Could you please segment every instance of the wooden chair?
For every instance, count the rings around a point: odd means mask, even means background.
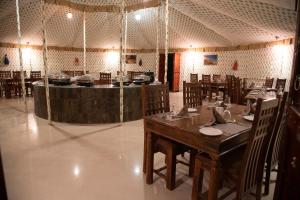
[[[221,75],[213,74],[213,82],[217,82],[221,80]]]
[[[3,165],[1,153],[1,148],[0,150],[0,199],[2,200],[6,200],[8,199],[7,194],[5,179]]]
[[[284,91],[285,90],[286,80],[287,79],[277,79],[276,83],[276,87],[274,87],[278,90],[280,87],[280,85],[283,90]]]
[[[225,154],[221,159],[221,164],[222,174],[224,178],[234,183],[234,187],[224,194],[218,199],[224,199],[235,191],[236,193],[236,199],[241,200],[244,194],[251,192],[252,188],[256,188],[256,199],[259,200],[261,197],[261,190],[264,167],[270,141],[274,128],[273,124],[276,120],[277,115],[278,103],[278,99],[267,99],[269,100],[258,99],[256,111],[252,127],[246,147],[242,147]],[[210,165],[211,159],[207,156],[203,154],[197,154],[195,162],[195,168],[192,195],[192,199],[196,200],[201,193],[204,170],[210,170]],[[214,184],[220,184],[218,182]]]
[[[75,74],[74,71],[70,70],[64,70],[61,72],[72,77],[74,77]]]
[[[5,84],[6,84],[5,80],[2,79],[7,79],[11,78],[11,71],[0,71],[0,97],[2,97],[5,93]]]
[[[42,79],[41,72],[42,71],[30,71],[30,80],[26,81],[25,84],[26,94],[27,96],[30,95],[32,96],[33,92],[33,87],[32,83],[35,81],[41,80]]]
[[[21,79],[21,71],[13,71],[12,74],[12,78],[15,79]],[[26,78],[27,74],[26,75],[26,71],[23,71],[24,75],[24,78]]]
[[[111,73],[108,73],[100,72],[99,84],[103,85],[110,84],[111,84]]]
[[[4,91],[6,99],[7,98],[11,98],[15,91],[14,83],[14,79],[9,79],[5,80],[4,87]]]
[[[127,75],[129,80],[132,81],[133,79],[133,71],[127,71]]]
[[[211,81],[211,75],[206,75],[202,74],[202,83],[210,83]]]
[[[8,96],[10,96],[13,91],[14,96],[19,96],[21,97],[23,93],[22,86],[21,75],[21,71],[13,71],[12,74],[12,80],[7,82],[7,89],[6,93],[7,91]],[[23,71],[24,75],[24,78],[26,78],[26,71]]]
[[[194,108],[202,105],[202,87],[201,83],[198,82],[194,83],[186,83],[186,81],[184,81],[183,84],[183,104],[188,106],[189,107],[194,107]]]
[[[264,85],[264,86],[268,88],[272,88],[273,86],[274,78],[266,78]]]
[[[241,104],[243,102],[242,95],[243,91],[242,93],[242,79],[241,79],[238,77],[233,77],[233,89],[234,87],[233,94],[232,103],[239,104]]]
[[[41,79],[42,78],[41,75],[41,71],[30,71],[30,78],[33,79]]]
[[[192,74],[191,72],[190,77],[190,82],[193,83],[197,83],[198,81],[198,74]]]
[[[208,96],[210,100],[212,97],[212,92],[211,81],[211,77],[210,75],[206,75],[202,74],[202,80],[201,80],[203,92],[203,97],[207,97]]]
[[[233,99],[235,87],[234,89],[234,80],[235,80],[234,76],[230,75],[226,75],[226,80],[225,93],[224,91],[225,95],[224,93],[223,98],[224,101],[226,96],[230,97],[230,99]]]
[[[176,160],[176,156],[182,154],[189,150],[183,145],[178,143],[156,135],[152,133],[154,136],[153,142],[151,145],[153,150],[151,153],[152,157],[151,165],[146,166],[146,159],[147,151],[146,144],[149,145],[146,140],[147,136],[146,130],[145,129],[144,142],[144,160],[143,171],[150,170],[151,177],[147,177],[147,183],[149,184],[153,183],[153,172],[166,180],[166,186],[169,190],[173,190],[175,188],[176,174],[176,163],[184,164],[190,166],[189,176],[192,176],[193,172],[193,164],[195,152],[193,150],[190,157],[191,162],[188,164],[184,162]],[[169,91],[168,84],[164,84],[160,85],[142,85],[142,97],[143,117],[160,113],[165,113],[170,111],[169,100]],[[158,152],[165,154],[166,158],[166,166],[162,167],[158,169],[154,169],[154,154]],[[161,171],[167,169],[166,174],[162,174]]]
[[[11,75],[11,71],[0,71],[0,78],[11,78],[12,76]]]
[[[279,161],[279,156],[281,152],[283,135],[285,131],[287,113],[286,110],[287,106],[286,105],[288,96],[288,92],[284,92],[283,96],[282,97],[278,97],[279,101],[279,106],[276,123],[275,126],[273,136],[272,136],[266,161],[266,165],[264,186],[264,194],[267,195],[269,194],[269,188],[270,182],[271,172],[276,169],[276,167]]]
[[[17,96],[21,97],[23,94],[22,82],[20,78],[13,78],[12,81],[13,83],[14,95]]]

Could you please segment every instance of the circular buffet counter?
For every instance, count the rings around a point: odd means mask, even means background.
[[[56,86],[49,84],[51,115],[52,120],[56,122],[77,123],[85,123],[89,124],[98,123],[109,123],[120,122],[120,88],[112,85],[97,85],[90,87],[84,87],[75,85],[63,86]],[[142,117],[141,86],[124,86],[124,122],[141,119]],[[34,106],[35,114],[39,117],[46,119],[48,118],[46,102],[45,87],[42,82],[35,82],[33,92],[34,100]]]

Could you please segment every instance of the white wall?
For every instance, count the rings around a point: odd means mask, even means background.
[[[184,80],[189,81],[190,73],[193,73],[193,64],[194,66],[194,73],[198,73],[200,78],[202,74],[220,74],[224,76],[227,74],[234,74],[242,78],[246,77],[249,78],[265,79],[266,77],[287,78],[288,82],[286,89],[288,89],[290,74],[292,65],[293,47],[291,44],[286,46],[275,46],[268,48],[253,50],[233,51],[202,53],[204,52],[186,52],[181,54],[181,67],[180,88],[182,88],[182,81]],[[99,53],[97,52],[87,52],[87,69],[97,77],[100,71],[112,72],[114,77],[119,69],[119,52],[113,52]],[[58,72],[61,70],[82,70],[83,60],[83,52],[55,51],[50,50],[48,60],[49,62],[50,72]],[[19,70],[19,65],[18,50],[10,48],[0,48],[0,57],[1,61],[0,66],[0,70]],[[137,55],[137,64],[129,65],[125,66],[127,70],[136,71],[155,71],[155,53],[142,53]],[[24,60],[25,70],[30,71],[30,69],[43,71],[42,51],[36,50],[31,50],[31,52],[24,51]],[[203,65],[203,55],[207,54],[218,54],[218,65]],[[4,66],[3,62],[4,54],[8,54],[10,61],[10,65]],[[232,71],[232,65],[236,59],[238,62],[238,71]],[[79,64],[77,67],[74,63],[75,56],[79,58]],[[139,59],[142,59],[143,63],[141,67],[138,64]]]
[[[293,45],[287,45],[283,46],[275,46],[268,48],[254,50],[232,51],[218,52],[216,53],[212,52],[208,53],[198,52],[186,52],[181,55],[181,83],[180,88],[182,88],[182,80],[190,81],[190,73],[193,73],[193,64],[194,66],[194,73],[198,73],[198,74],[200,80],[202,74],[221,74],[223,77],[227,74],[233,74],[242,78],[261,79],[265,79],[266,77],[283,78],[287,79],[286,89],[288,89],[291,70],[292,66],[293,52]],[[218,65],[203,65],[203,55],[207,55],[210,54],[218,54]],[[232,67],[236,59],[238,63],[238,70],[233,72]]]
[[[62,70],[83,70],[83,52],[59,51],[49,50],[48,55],[48,63],[50,72],[58,72]],[[119,69],[119,52],[107,52],[103,53],[95,52],[87,52],[87,70],[92,74],[93,74],[97,77],[100,71],[111,72],[114,77]],[[19,58],[18,49],[8,48],[0,48],[0,57],[1,61],[0,66],[0,70],[19,70]],[[28,71],[33,70],[41,70],[43,74],[43,62],[42,51],[30,49],[31,50],[23,50],[24,66],[24,70]],[[133,71],[155,71],[155,54],[146,53],[137,54],[137,64],[126,64],[126,70]],[[4,55],[7,54],[10,61],[10,65],[4,65],[3,63]],[[75,65],[75,57],[79,58],[79,65]],[[141,58],[142,60],[142,66],[139,66],[138,63]]]

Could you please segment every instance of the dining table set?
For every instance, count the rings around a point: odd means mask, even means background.
[[[25,70],[24,72],[25,90],[23,92],[21,76],[21,72],[19,71],[0,71],[0,97],[10,98],[15,97],[20,97],[24,94],[22,93],[25,92],[27,97],[28,96],[32,96],[33,87],[32,83],[36,81],[42,80],[41,73],[41,71],[30,71],[30,75],[28,77]]]
[[[210,157],[212,165],[209,172],[210,174],[208,196],[209,200],[217,199],[218,184],[216,184],[220,177],[219,169],[220,167],[220,160],[223,155],[238,148],[247,143],[252,124],[253,118],[247,108],[247,106],[235,104],[231,104],[224,107],[221,102],[214,102],[194,108],[183,108],[179,113],[169,112],[144,117],[145,144],[144,159],[144,171],[146,174],[146,182],[149,184],[153,183],[153,158],[152,156],[154,135],[163,137],[194,149],[198,152],[205,153]],[[226,119],[221,118],[227,114]]]

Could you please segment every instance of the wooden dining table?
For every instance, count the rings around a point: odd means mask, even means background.
[[[252,123],[244,119],[243,118],[243,114],[246,107],[241,105],[233,104],[231,108],[229,108],[232,118],[237,122],[233,123],[227,123],[228,126],[237,126],[242,127],[242,131],[223,131],[223,134],[219,136],[207,136],[199,132],[199,128],[211,120],[213,116],[212,109],[211,107],[204,106],[198,107],[196,113],[189,113],[183,118],[172,120],[165,118],[165,114],[160,114],[144,117],[144,129],[145,133],[144,144],[144,167],[143,169],[146,174],[146,180],[147,184],[153,184],[153,158],[152,154],[153,148],[153,138],[157,136],[163,137],[179,143],[183,144],[196,150],[199,152],[203,152],[208,154],[212,161],[212,165],[210,169],[210,175],[208,195],[208,200],[213,200],[217,199],[218,184],[216,184],[219,179],[220,163],[220,158],[225,154],[236,149],[241,146],[246,144],[247,142]]]

